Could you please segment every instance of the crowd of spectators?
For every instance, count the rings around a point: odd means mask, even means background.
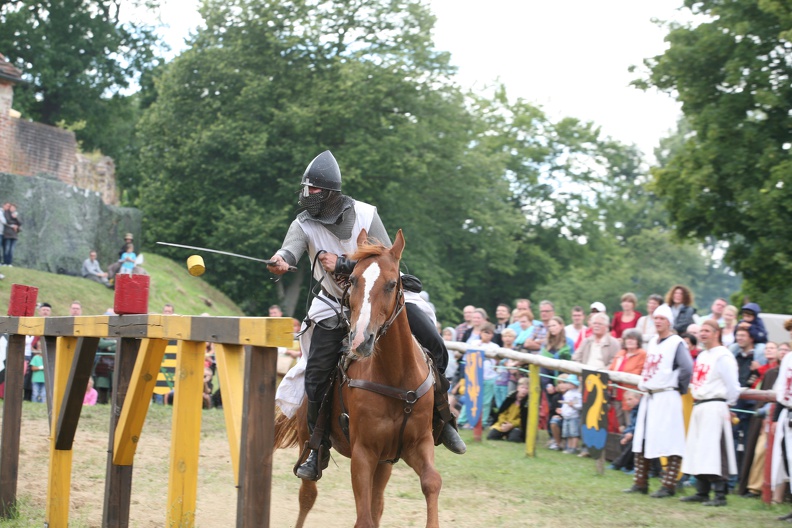
[[[517,300],[514,307],[499,303],[492,323],[483,307],[465,306],[462,324],[443,330],[444,339],[467,343],[471,348],[482,349],[494,346],[556,359],[572,359],[590,370],[605,370],[637,374],[642,380],[638,386],[612,384],[609,395],[609,432],[620,436],[621,453],[612,461],[611,468],[636,474],[633,487],[624,491],[648,493],[648,477],[661,476],[661,486],[651,497],[673,497],[684,484],[695,486],[696,494],[684,497],[685,502],[699,502],[709,506],[725,506],[727,488],[745,497],[759,497],[764,476],[767,435],[761,424],[770,404],[739,398],[740,391],[747,388],[780,389],[779,366],[791,344],[769,342],[759,305],[748,302],[737,308],[721,298],[715,300],[708,315],[698,316],[690,288],[676,284],[664,295],[654,294],[646,297],[646,313],[641,313],[637,296],[626,292],[620,299],[621,310],[610,316],[603,302],[590,302],[588,313],[579,305],[572,308],[568,325],[548,299],[538,304],[538,320],[527,298]],[[529,404],[528,364],[512,359],[500,359],[485,364],[482,424],[488,428],[487,439],[525,442],[526,409]],[[580,411],[583,407],[578,376],[541,368],[540,428],[547,431],[547,448],[587,456],[585,448],[580,449]],[[455,377],[452,384],[460,426],[471,428],[476,424],[465,424],[465,410],[458,397],[464,393],[464,355],[453,352],[447,375]],[[790,478],[774,478],[776,501],[782,500]],[[687,438],[683,425],[682,405],[694,407]],[[665,417],[671,414],[679,425],[669,424]],[[678,480],[679,468],[690,473]],[[792,377],[792,358],[785,385]],[[663,468],[658,463],[662,456],[667,467]],[[792,331],[792,319],[786,329]]]

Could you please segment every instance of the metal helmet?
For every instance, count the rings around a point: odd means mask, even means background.
[[[330,151],[326,150],[313,159],[306,169],[302,178],[301,185],[305,187],[304,192],[307,196],[307,189],[309,186],[332,191],[341,191],[341,175],[339,167],[336,160]]]

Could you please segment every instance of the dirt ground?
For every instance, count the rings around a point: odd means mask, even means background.
[[[107,454],[107,432],[99,424],[107,418],[100,406],[83,416],[74,442],[70,519],[72,525],[101,526],[105,466]],[[170,441],[170,424],[147,420],[135,457],[131,504],[130,527],[164,527],[166,519],[168,461]],[[198,497],[195,524],[200,527],[229,527],[235,525],[237,492],[234,486],[229,447],[223,428],[213,427],[204,420],[200,451]],[[48,426],[44,419],[23,419],[18,487],[18,495],[35,508],[45,509],[48,454]],[[325,528],[348,527],[355,523],[354,498],[351,491],[348,460],[334,453],[334,459],[320,482],[318,499],[306,525]],[[390,483],[382,527],[424,526],[425,522],[425,504],[416,475],[403,463],[396,466]],[[297,497],[300,481],[290,472],[298,453],[296,449],[277,450],[274,458],[271,527],[293,527],[298,512]],[[446,516],[442,524],[454,521],[452,516]]]

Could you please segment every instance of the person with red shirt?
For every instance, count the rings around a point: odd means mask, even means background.
[[[628,292],[621,296],[621,303],[622,311],[615,313],[612,323],[612,334],[618,339],[622,338],[623,331],[637,327],[638,320],[642,315],[640,312],[636,311],[637,301],[635,294]]]

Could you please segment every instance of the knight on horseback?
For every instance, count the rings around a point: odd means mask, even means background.
[[[390,248],[391,241],[375,207],[341,194],[341,173],[337,163],[330,151],[324,151],[311,161],[302,177],[299,204],[303,209],[289,227],[282,246],[271,259],[273,263],[267,266],[270,272],[281,275],[297,264],[303,253],[308,252],[312,262],[319,261],[322,269],[317,265],[313,271],[315,280],[321,281],[321,291],[312,301],[306,321],[312,334],[304,372],[304,392],[307,399],[307,419],[309,431],[313,433],[349,330],[344,320],[343,293],[342,281],[351,274],[356,262],[345,258],[356,251],[358,235],[364,228],[370,237]],[[436,439],[454,453],[463,454],[467,448],[458,433],[448,403],[449,382],[443,374],[448,363],[448,353],[432,319],[422,306],[428,308],[420,297],[420,280],[405,281],[405,307],[411,331],[422,347],[428,350],[436,368],[434,426],[440,432]],[[302,479],[317,480],[330,461],[328,449],[322,449],[322,461],[317,450],[312,450],[295,474]],[[282,409],[286,406],[289,376],[279,388],[276,398]],[[326,433],[321,444],[329,449],[329,439]],[[414,282],[413,291],[408,291],[407,282]]]

